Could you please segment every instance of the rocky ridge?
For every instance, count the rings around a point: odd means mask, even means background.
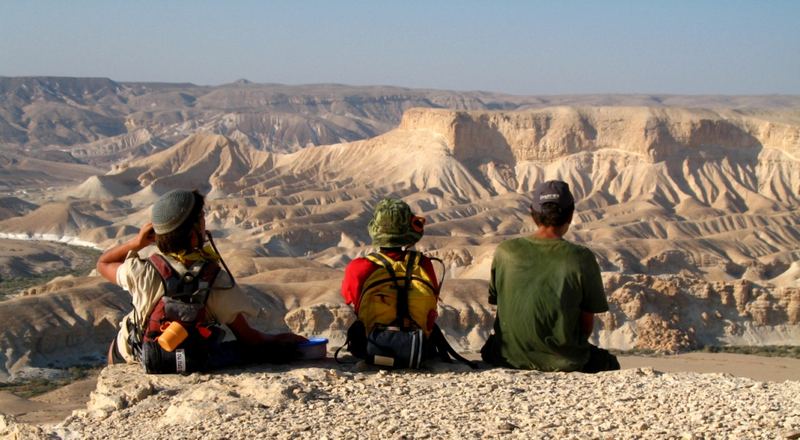
[[[62,226],[57,218],[76,215],[64,213],[52,216],[53,207],[43,206],[27,216],[0,222],[0,229],[42,233],[58,231],[98,243],[119,237],[121,229],[146,217],[146,207],[161,193],[175,186],[197,187],[211,195],[209,223],[239,242],[259,242],[269,256],[311,256],[326,264],[343,252],[349,257],[363,251],[368,238],[362,224],[377,200],[386,195],[401,196],[429,218],[430,248],[460,257],[452,261],[454,270],[476,272],[479,278],[487,276],[484,266],[457,261],[484,261],[499,237],[525,232],[530,226],[525,214],[526,198],[538,181],[557,177],[570,183],[579,203],[572,235],[580,242],[594,242],[604,270],[642,273],[723,272],[730,278],[740,278],[752,264],[786,268],[798,258],[796,247],[799,168],[794,157],[798,124],[771,129],[777,122],[757,123],[747,118],[734,121],[724,114],[691,111],[614,108],[560,109],[472,114],[438,110],[410,110],[400,128],[370,140],[308,149],[288,155],[261,152],[222,135],[195,135],[156,155],[122,164],[107,174],[91,177],[62,196],[80,199],[80,206],[99,216],[96,200],[113,200],[112,209],[90,227]],[[634,127],[622,132],[612,121],[627,120],[632,112],[648,122],[663,117],[651,130],[668,133],[672,141],[653,144],[647,133]],[[530,158],[525,151],[546,149],[551,145],[561,145],[557,158]],[[551,120],[539,138],[526,135],[530,121]],[[457,237],[471,237],[473,249],[467,250]],[[787,135],[781,139],[761,134],[777,131]],[[585,144],[573,144],[570,136],[586,139]],[[517,121],[501,128],[495,121]],[[377,175],[359,170],[380,169]],[[475,249],[476,240],[487,247]]]
[[[425,237],[416,247],[444,259],[448,273],[441,311],[445,331],[461,350],[477,350],[487,335],[493,313],[484,302],[493,248],[502,240],[530,233],[532,226],[527,214],[528,196],[537,182],[558,177],[569,182],[577,199],[577,213],[567,239],[589,245],[599,258],[612,308],[599,321],[596,341],[607,347],[678,350],[706,345],[791,343],[798,340],[798,242],[800,169],[796,155],[799,122],[793,110],[637,108],[628,107],[559,107],[510,112],[470,112],[422,109],[409,109],[398,128],[371,139],[304,149],[288,154],[262,151],[231,137],[209,133],[195,134],[158,153],[119,164],[108,173],[95,175],[28,213],[0,221],[3,234],[62,234],[106,246],[126,238],[148,219],[151,202],[175,186],[198,187],[209,194],[207,222],[236,275],[262,309],[260,323],[269,328],[324,334],[338,341],[352,316],[337,295],[342,268],[353,258],[370,251],[366,225],[375,203],[385,196],[401,197],[428,220]],[[34,347],[16,346],[5,363],[10,370],[21,359],[38,359]],[[52,313],[69,313],[68,306],[54,300]]]
[[[598,316],[592,342],[612,349],[675,352],[707,346],[790,344],[800,338],[800,290],[793,288],[768,289],[748,281],[712,282],[675,276],[655,277],[647,275],[604,273],[604,283],[611,310]],[[0,344],[6,348],[1,357],[0,378],[5,381],[22,379],[36,373],[29,367],[48,368],[95,362],[101,359],[116,331],[115,326],[129,307],[129,294],[95,277],[85,278],[65,277],[38,287],[28,289],[15,299],[0,302],[0,320],[6,324],[0,330]],[[253,270],[261,273],[247,277],[240,258],[231,257],[231,267],[260,312],[250,320],[259,328],[273,332],[290,331],[329,338],[331,348],[344,344],[347,329],[355,318],[349,306],[343,304],[338,290],[343,272],[311,263],[301,266],[288,258],[257,258]],[[485,280],[451,279],[444,282],[438,322],[451,344],[459,351],[476,353],[481,347],[492,328],[494,309],[486,303],[487,284]]]
[[[241,81],[215,86],[173,83],[126,83],[104,78],[34,77],[0,77],[0,147],[25,147],[41,154],[42,150],[66,150],[76,158],[90,163],[107,165],[122,160],[144,156],[172,144],[194,133],[205,131],[224,135],[263,150],[279,152],[296,151],[310,145],[321,145],[365,139],[387,132],[398,124],[404,111],[413,107],[442,108],[465,110],[519,110],[556,106],[646,106],[655,107],[798,108],[800,98],[788,96],[571,95],[557,96],[516,96],[483,92],[466,92],[371,86],[357,87],[333,84],[300,85],[260,84]]]
[[[527,438],[536,437],[571,438],[697,438],[720,437],[753,438],[794,438],[800,428],[800,407],[795,397],[800,391],[800,382],[765,383],[719,374],[674,373],[664,374],[646,368],[588,375],[505,370],[467,371],[457,365],[435,364],[427,371],[413,372],[362,371],[354,367],[320,362],[286,368],[259,368],[227,374],[178,376],[146,376],[135,366],[114,366],[104,369],[86,410],[77,412],[53,429],[23,427],[4,417],[0,433],[37,438],[117,438],[134,436],[141,439],[163,438],[165,432],[179,433],[182,438],[396,438],[421,437],[474,438]]]
[[[800,151],[800,117],[783,112],[646,107],[594,107],[558,107],[512,112],[473,112],[442,109],[411,109],[405,112],[399,125],[399,129],[430,130],[442,135],[456,158],[462,162],[491,161],[514,165],[526,161],[553,161],[574,153],[604,149],[615,149],[642,157],[651,162],[658,162],[683,153],[687,150],[704,151],[716,147],[729,151],[774,148],[796,157]]]

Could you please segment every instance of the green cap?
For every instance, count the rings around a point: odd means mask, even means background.
[[[159,198],[152,207],[151,219],[153,224],[154,231],[158,234],[165,234],[174,231],[187,219],[195,205],[195,197],[192,191],[184,190],[172,190]]]
[[[370,221],[368,227],[369,234],[372,239],[372,244],[377,247],[401,247],[410,246],[420,240],[423,235],[421,231],[417,231],[411,226],[413,214],[409,205],[401,200],[389,199],[383,199],[376,207],[373,217]]]

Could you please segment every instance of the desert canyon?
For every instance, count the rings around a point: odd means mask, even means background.
[[[121,83],[101,78],[0,78],[0,280],[23,278],[78,267],[91,268],[91,255],[81,248],[101,250],[131,237],[149,217],[149,207],[161,194],[176,187],[197,188],[208,196],[206,221],[234,275],[261,310],[255,324],[268,331],[290,330],[330,338],[332,348],[341,344],[353,316],[338,294],[343,269],[350,260],[371,251],[366,226],[375,204],[384,197],[401,197],[429,222],[417,248],[445,260],[446,270],[439,323],[450,341],[459,351],[477,352],[491,329],[493,310],[487,303],[487,281],[494,249],[501,241],[532,232],[528,201],[537,182],[558,178],[569,183],[576,198],[576,216],[567,238],[592,248],[600,264],[611,310],[598,318],[592,342],[611,349],[679,352],[712,345],[798,345],[800,330],[800,97],[760,97],[599,95],[527,97],[485,93],[335,85],[291,86],[238,82],[213,88],[188,84]],[[0,299],[0,379],[7,381],[57,374],[60,368],[99,363],[130,300],[125,292],[93,275],[59,275]],[[356,394],[383,376],[308,368],[289,373],[288,382],[273,382],[273,372],[246,372],[242,379],[259,385],[230,385],[243,397],[241,415],[260,405],[287,414],[310,400],[336,402],[342,399],[333,385],[351,386]],[[126,380],[124,367],[106,369],[88,410],[71,418],[73,429],[102,438],[121,416],[115,413],[177,386],[168,379],[143,379],[114,395],[110,382]],[[763,384],[727,376],[673,375],[639,369],[579,380],[590,389],[619,378],[641,384],[641,397],[658,395],[658,388],[685,379],[692,385],[669,398],[678,399],[717,385],[729,393]],[[753,406],[783,405],[769,429],[754,417],[752,436],[800,427],[797,381],[786,386],[764,385]],[[460,432],[467,437],[538,432],[561,438],[559,426],[500,418],[487,421],[469,417],[446,419],[453,426],[474,421],[489,431]],[[477,378],[491,395],[508,392],[497,388],[498,381],[523,391],[563,379],[544,374],[489,371]],[[164,411],[163,425],[216,419],[168,393],[145,405]],[[410,392],[421,392],[434,379],[389,373]],[[674,435],[672,427],[640,414],[636,429]],[[200,381],[221,389],[233,378],[200,379],[180,391],[201,398]],[[616,431],[628,422],[622,418],[600,421],[585,435]],[[728,423],[709,414],[696,420],[699,403],[684,423]],[[312,406],[301,437],[320,429]],[[441,372],[446,383],[467,372]],[[723,414],[736,414],[739,409],[719,408]]]

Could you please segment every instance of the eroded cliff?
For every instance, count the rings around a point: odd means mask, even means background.
[[[574,153],[604,149],[615,149],[642,156],[653,162],[661,161],[690,150],[718,147],[731,150],[746,149],[775,148],[790,154],[797,154],[800,149],[800,127],[795,114],[760,112],[749,113],[740,111],[645,107],[556,107],[513,112],[475,112],[419,108],[407,110],[400,124],[400,129],[419,130],[430,130],[442,136],[458,160],[481,163],[490,160],[511,164],[523,161],[551,161]]]

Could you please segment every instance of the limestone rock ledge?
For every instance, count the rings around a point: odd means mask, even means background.
[[[780,438],[800,431],[800,382],[764,383],[722,374],[675,373],[667,375],[647,368],[588,375],[577,373],[546,373],[500,369],[472,371],[461,365],[434,363],[429,370],[414,372],[393,372],[359,369],[327,360],[312,363],[234,370],[211,375],[167,376],[146,376],[137,365],[108,366],[102,373],[86,410],[77,411],[50,432],[43,430],[25,438],[124,438],[151,439],[171,437],[188,438],[495,438],[502,437],[595,438]],[[3,421],[0,434],[14,428],[13,421]]]
[[[607,148],[618,149],[657,162],[698,147],[722,146],[726,149],[743,151],[771,147],[796,155],[800,129],[796,124],[783,122],[775,116],[763,114],[745,114],[731,110],[640,107],[581,107],[561,106],[519,111],[460,111],[443,109],[413,108],[404,112],[399,128],[406,130],[427,130],[440,134],[456,158],[461,161],[512,163],[516,161],[548,161],[579,152]]]
[[[745,280],[711,282],[695,278],[672,275],[655,276],[636,274],[604,273],[604,284],[610,308],[609,312],[599,315],[594,342],[606,348],[649,350],[659,352],[674,352],[690,350],[705,346],[744,345],[794,345],[800,336],[800,289],[793,287],[767,288]]]

